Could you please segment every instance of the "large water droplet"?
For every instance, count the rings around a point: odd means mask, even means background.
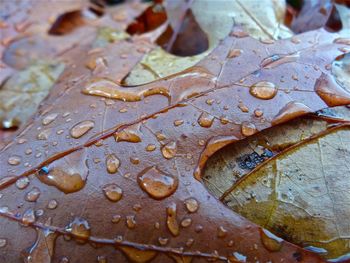
[[[167,214],[167,221],[166,219],[167,226],[169,230],[173,236],[178,236],[180,232],[179,225],[177,221],[177,208],[175,203],[171,203],[167,208],[166,210]]]
[[[141,138],[140,137],[137,133],[136,131],[132,130],[122,130],[122,131],[115,133],[114,136],[116,141],[119,142],[125,141],[126,142],[136,143],[141,142]]]
[[[261,229],[260,231],[261,241],[265,248],[272,252],[279,251],[282,247],[283,243],[283,239],[279,238],[267,230],[265,229]]]
[[[297,117],[304,115],[304,114],[312,112],[310,108],[303,104],[298,102],[293,101],[291,102],[290,102],[281,109],[271,122],[274,125],[286,122]]]
[[[84,121],[80,122],[72,127],[70,131],[70,135],[74,138],[79,138],[81,137],[94,127],[94,122],[89,120]]]
[[[204,112],[199,116],[198,120],[198,124],[202,127],[208,128],[212,125],[214,120],[214,116],[211,115],[205,112]]]
[[[131,262],[140,263],[146,263],[151,261],[157,254],[157,252],[156,251],[148,250],[143,250],[131,247],[123,246],[121,246],[117,248],[120,249]]]
[[[48,167],[43,167],[39,173],[37,174],[37,178],[43,183],[53,186],[65,193],[72,193],[81,190],[85,185],[86,179],[88,175],[89,171],[86,162],[86,151],[87,150],[83,149],[72,153],[60,159],[59,159],[48,165]]]
[[[18,189],[24,189],[29,185],[29,181],[28,177],[21,177],[23,178],[19,178],[16,182],[16,185]]]
[[[106,158],[106,165],[108,173],[110,173],[112,174],[117,172],[120,165],[120,161],[116,156],[115,154],[109,154]]]
[[[58,114],[56,113],[52,113],[47,115],[43,118],[42,123],[43,125],[47,125],[54,121],[57,118]]]
[[[18,165],[21,163],[21,157],[16,155],[12,155],[14,156],[10,156],[8,160],[8,163],[11,165],[15,165],[13,166]]]
[[[30,202],[35,202],[39,197],[41,193],[39,189],[40,188],[35,187],[33,188],[26,194],[25,199],[26,200]]]
[[[241,125],[241,133],[245,136],[250,136],[256,133],[257,131],[257,130],[254,124],[249,122],[243,122]]]
[[[23,224],[28,226],[29,225],[35,222],[36,221],[36,217],[33,209],[29,209],[25,211],[22,218],[22,222]]]
[[[190,199],[185,200],[185,202],[184,202],[187,209],[190,213],[193,213],[197,211],[199,207],[199,204],[197,200],[193,198],[188,198]]]
[[[103,190],[104,194],[110,201],[115,202],[119,201],[122,197],[122,189],[115,184],[108,184],[103,187]]]
[[[274,98],[277,93],[277,89],[276,85],[270,82],[266,81],[261,81],[252,85],[249,90],[251,95],[257,98],[267,100]]]
[[[148,195],[155,199],[159,200],[168,197],[176,191],[178,184],[178,178],[174,176],[165,173],[156,168],[157,167],[151,166],[153,167],[147,168],[139,174],[137,179],[140,186]]]
[[[89,239],[91,230],[88,222],[84,219],[79,217],[75,217],[73,221],[66,227],[66,231],[69,232],[74,235],[75,240],[79,243],[85,243]]]
[[[177,145],[176,142],[172,141],[163,146],[161,150],[162,154],[166,159],[170,159],[174,157],[175,157],[177,149]]]

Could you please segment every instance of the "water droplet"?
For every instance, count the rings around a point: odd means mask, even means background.
[[[337,38],[332,42],[338,44],[350,45],[350,38]]]
[[[21,163],[21,157],[16,155],[12,155],[14,156],[10,156],[8,160],[8,163],[11,165],[15,165],[13,166],[18,165]]]
[[[157,132],[156,135],[158,141],[162,141],[168,138],[163,134],[161,132]]]
[[[197,200],[193,198],[188,198],[190,199],[186,199],[185,202],[184,202],[187,209],[190,213],[195,213],[199,208],[199,204]]]
[[[88,222],[84,219],[79,217],[75,217],[73,221],[65,228],[66,231],[71,233],[74,237],[77,242],[80,243],[86,243],[90,236],[90,234],[91,230]]]
[[[26,194],[25,199],[26,200],[30,202],[35,202],[39,197],[41,193],[39,189],[40,188],[35,187],[33,188]]]
[[[43,118],[42,123],[43,125],[47,125],[51,123],[57,118],[58,114],[56,113],[52,113],[47,115]]]
[[[293,101],[291,102],[290,102],[281,109],[271,122],[274,125],[286,122],[290,120],[305,114],[313,111],[310,108],[303,104],[298,102]]]
[[[25,151],[26,156],[27,155],[30,155],[32,153],[32,149],[31,148],[27,148]]]
[[[122,197],[122,189],[115,184],[108,184],[103,187],[103,190],[104,194],[110,201],[115,202],[119,201]]]
[[[249,90],[251,95],[257,98],[267,100],[274,98],[277,93],[277,87],[273,83],[265,81],[261,81],[252,85]]]
[[[106,165],[108,173],[110,173],[112,174],[117,172],[120,165],[120,161],[116,156],[115,154],[109,154],[106,159]]]
[[[176,142],[172,141],[168,143],[161,148],[162,155],[167,159],[171,159],[171,158],[175,157],[177,150],[177,146]]]
[[[283,243],[283,239],[279,238],[267,230],[265,229],[261,229],[260,231],[261,241],[265,248],[268,250],[273,252],[278,251],[282,248]]]
[[[108,261],[107,262],[107,257],[105,256],[97,256],[97,262],[100,263],[107,263]]]
[[[126,217],[126,224],[129,229],[134,229],[136,226],[136,220],[134,215],[130,215]]]
[[[207,99],[206,102],[206,104],[211,105],[214,103],[214,99]]]
[[[243,112],[249,112],[249,108],[245,105],[243,103],[239,103],[238,106],[239,109]]]
[[[241,133],[245,136],[250,136],[256,133],[257,131],[257,130],[254,124],[249,122],[243,122],[241,125]]]
[[[247,37],[250,35],[246,32],[241,30],[236,30],[232,32],[231,31],[230,35],[235,37],[238,38],[242,38]]]
[[[337,106],[350,104],[350,92],[344,89],[339,85],[338,85],[334,79],[323,73],[322,73],[320,77],[316,81],[314,89],[318,96],[329,106]]]
[[[159,244],[163,246],[167,245],[167,244],[169,240],[170,239],[166,238],[159,237],[158,240]]]
[[[212,126],[214,120],[214,116],[211,115],[205,112],[204,112],[199,116],[198,120],[198,124],[202,127],[208,128]]]
[[[126,142],[136,143],[141,142],[141,138],[140,137],[135,131],[131,130],[122,130],[122,131],[115,133],[114,136],[116,141],[119,142],[125,141]]]
[[[16,185],[18,189],[24,189],[29,185],[29,181],[28,177],[21,177],[23,178],[19,178],[16,182]]]
[[[298,53],[293,53],[295,54],[281,55],[273,55],[262,60],[260,66],[265,69],[271,69],[281,65],[281,64],[294,62],[297,61],[300,56],[300,54]]]
[[[181,226],[185,228],[190,226],[192,222],[192,219],[190,218],[184,218],[181,222]]]
[[[130,162],[135,165],[138,165],[140,162],[140,160],[136,157],[130,157]]]
[[[169,230],[173,236],[178,236],[180,232],[179,227],[177,220],[177,210],[176,205],[175,203],[171,203],[167,208],[166,210],[167,214],[167,219],[166,223]]]
[[[94,127],[94,122],[92,121],[87,120],[85,121],[80,122],[72,127],[70,131],[70,135],[74,138],[76,138],[76,139],[81,137]]]
[[[47,207],[49,209],[53,209],[57,208],[58,204],[58,202],[54,199],[53,199],[49,201]]]
[[[119,215],[113,215],[111,222],[115,224],[119,223],[121,219],[121,216]]]
[[[82,189],[85,185],[86,179],[89,172],[86,163],[86,148],[81,150],[77,151],[70,154],[49,164],[45,172],[42,168],[37,175],[37,177],[41,182],[51,186],[53,186],[60,190],[66,194],[76,192]]]
[[[179,126],[183,124],[184,122],[184,120],[175,120],[174,123],[175,126]]]
[[[24,261],[29,263],[34,262],[52,262],[52,259],[54,251],[56,238],[57,238],[58,234],[48,229],[37,229],[37,237],[35,242],[31,247],[27,249],[23,256],[25,256]],[[47,219],[49,220],[44,224],[46,225],[50,225],[51,221],[51,219]]]
[[[118,249],[120,249],[131,262],[138,263],[146,263],[151,261],[157,254],[157,252],[156,251],[148,250],[143,250],[132,247],[123,246],[119,246]]]
[[[235,58],[241,55],[243,51],[240,49],[234,49],[230,50],[227,56],[227,58]]]
[[[171,175],[165,173],[157,169],[157,168],[153,166],[144,170],[139,174],[137,179],[140,186],[148,195],[155,199],[159,200],[168,197],[176,191],[178,184],[178,178]]]
[[[218,226],[217,232],[217,236],[220,238],[224,238],[227,234],[228,231],[222,226],[220,226],[219,228]]]
[[[48,139],[50,134],[51,134],[51,129],[47,129],[42,131],[37,135],[37,139],[40,140],[46,140]]]
[[[7,239],[1,238],[0,239],[0,248],[2,248],[6,246],[7,244]]]
[[[59,263],[69,263],[69,261],[70,261],[68,257],[64,256],[62,258],[61,256]]]
[[[34,223],[36,220],[35,213],[34,215],[34,211],[33,209],[29,209],[25,211],[22,218],[22,223],[27,226]]]
[[[263,115],[263,111],[259,109],[255,109],[254,111],[254,115],[257,117],[261,117]]]
[[[146,151],[154,151],[156,148],[157,147],[153,144],[148,144],[146,147]]]
[[[247,257],[238,252],[235,252],[231,254],[233,255],[228,257],[229,263],[245,263],[247,258]]]

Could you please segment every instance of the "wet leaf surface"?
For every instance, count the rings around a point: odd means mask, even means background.
[[[28,261],[77,262],[94,262],[105,259],[116,262],[167,262],[171,260],[178,262],[217,260],[226,262],[253,261],[320,262],[318,255],[276,237],[271,233],[235,213],[210,194],[201,180],[202,168],[208,157],[226,145],[245,138],[278,123],[333,105],[349,105],[350,95],[343,86],[335,81],[329,67],[335,58],[344,53],[341,49],[347,45],[346,39],[323,30],[313,31],[290,39],[275,41],[260,41],[251,37],[240,28],[233,28],[230,33],[212,52],[193,67],[145,85],[126,87],[119,84],[149,51],[156,47],[152,40],[159,32],[104,42],[100,47],[94,46],[97,28],[114,25],[120,32],[143,11],[144,5],[127,5],[125,16],[120,9],[96,20],[97,26],[83,25],[74,31],[80,37],[92,32],[78,47],[64,50],[65,69],[31,121],[0,151],[0,185],[1,192],[0,221],[0,259],[12,262]],[[73,38],[69,46],[77,40]],[[263,90],[256,91],[257,86]]]

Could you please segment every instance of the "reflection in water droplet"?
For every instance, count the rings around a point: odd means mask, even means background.
[[[279,238],[267,230],[265,229],[260,229],[260,231],[261,241],[265,248],[272,252],[279,251],[282,247],[283,243],[283,239]]]
[[[62,158],[55,161],[48,165],[46,173],[42,168],[37,175],[37,177],[41,182],[55,187],[60,190],[66,194],[76,192],[82,189],[85,185],[86,179],[89,172],[86,163],[86,149],[81,149],[83,150],[76,151]]]
[[[22,218],[22,223],[27,226],[35,222],[36,220],[35,213],[34,215],[34,211],[33,209],[29,209],[25,211]]]
[[[166,159],[170,159],[174,157],[175,157],[177,149],[177,145],[176,142],[172,141],[163,146],[161,150],[162,154]]]
[[[176,205],[175,203],[171,203],[167,208],[166,210],[167,214],[167,221],[166,219],[167,226],[169,230],[173,236],[178,236],[180,232],[179,227],[179,225],[177,221],[177,210]]]
[[[271,122],[274,125],[286,122],[290,120],[305,114],[308,113],[312,112],[310,108],[303,104],[298,102],[293,101],[291,102],[290,102],[281,109]]]
[[[35,187],[33,188],[26,194],[25,199],[27,201],[31,202],[35,202],[39,197],[41,193],[39,189],[40,188]]]
[[[197,200],[193,198],[188,198],[190,199],[185,200],[185,202],[184,202],[187,209],[190,213],[193,213],[197,211],[199,207],[199,204]]]
[[[43,118],[42,123],[43,125],[47,125],[54,121],[57,118],[58,114],[56,113],[52,113],[47,115]]]
[[[204,112],[199,116],[198,120],[198,124],[202,127],[208,128],[212,125],[214,120],[214,116],[211,115],[205,112]]]
[[[131,262],[140,263],[146,263],[151,261],[157,254],[157,252],[156,251],[146,250],[141,250],[136,248],[124,246],[119,246],[118,249],[120,249]]]
[[[73,221],[64,229],[68,232],[69,232],[74,235],[75,240],[79,243],[85,243],[89,239],[91,230],[88,222],[84,219],[79,217],[75,217]]]
[[[277,93],[277,89],[276,85],[270,82],[265,81],[261,81],[252,85],[249,90],[251,95],[257,98],[267,100],[274,98]]]
[[[16,187],[19,189],[24,189],[29,185],[29,181],[28,177],[21,177],[23,178],[19,178],[16,182]]]
[[[119,142],[125,141],[126,142],[136,143],[141,142],[141,138],[140,137],[136,132],[137,131],[129,130],[123,130],[119,132],[116,132],[114,135],[116,141]]]
[[[159,200],[168,197],[176,191],[178,184],[178,178],[174,176],[165,173],[157,169],[157,168],[153,166],[145,169],[138,175],[137,179],[140,186],[148,195],[155,199]]]
[[[106,159],[106,165],[108,173],[110,173],[112,174],[117,172],[120,165],[120,161],[116,156],[115,154],[109,154]]]
[[[94,122],[92,121],[87,120],[85,121],[80,122],[72,127],[70,131],[70,135],[74,138],[79,138],[81,137],[94,127]]]
[[[16,155],[12,155],[14,156],[10,156],[8,160],[8,163],[11,165],[19,165],[21,162],[21,157]]]
[[[122,189],[115,184],[108,184],[103,187],[103,190],[104,194],[110,201],[115,202],[119,201],[122,197]]]
[[[241,131],[242,135],[246,136],[250,136],[256,133],[257,131],[257,130],[254,124],[249,122],[243,122],[241,125]]]

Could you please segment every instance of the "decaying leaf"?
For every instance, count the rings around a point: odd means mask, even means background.
[[[210,259],[225,262],[266,262],[270,261],[301,262],[321,262],[319,255],[276,237],[268,231],[240,216],[209,194],[201,179],[202,167],[207,158],[220,148],[275,125],[329,106],[350,104],[350,94],[341,84],[336,82],[329,67],[333,60],[343,54],[349,40],[320,29],[292,38],[273,42],[254,39],[241,29],[233,28],[226,38],[209,54],[191,68],[147,84],[130,87],[121,86],[120,83],[135,65],[155,46],[149,38],[141,35],[115,41],[96,48],[93,41],[84,41],[83,45],[65,51],[66,64],[65,69],[31,121],[0,152],[0,230],[0,259],[8,261],[94,262],[106,260],[114,262],[205,262]],[[99,26],[105,26],[111,16],[98,19]],[[139,4],[129,9],[141,12]],[[119,27],[125,29],[128,24],[124,23]]]
[[[346,126],[323,133],[315,138],[299,144],[279,154],[264,165],[260,166],[234,185],[230,193],[225,197],[224,202],[235,211],[256,223],[268,229],[279,236],[301,246],[308,247],[330,259],[334,259],[349,253],[350,231],[349,233],[350,199],[348,192],[350,180],[348,176],[350,170],[349,166],[350,128]]]

